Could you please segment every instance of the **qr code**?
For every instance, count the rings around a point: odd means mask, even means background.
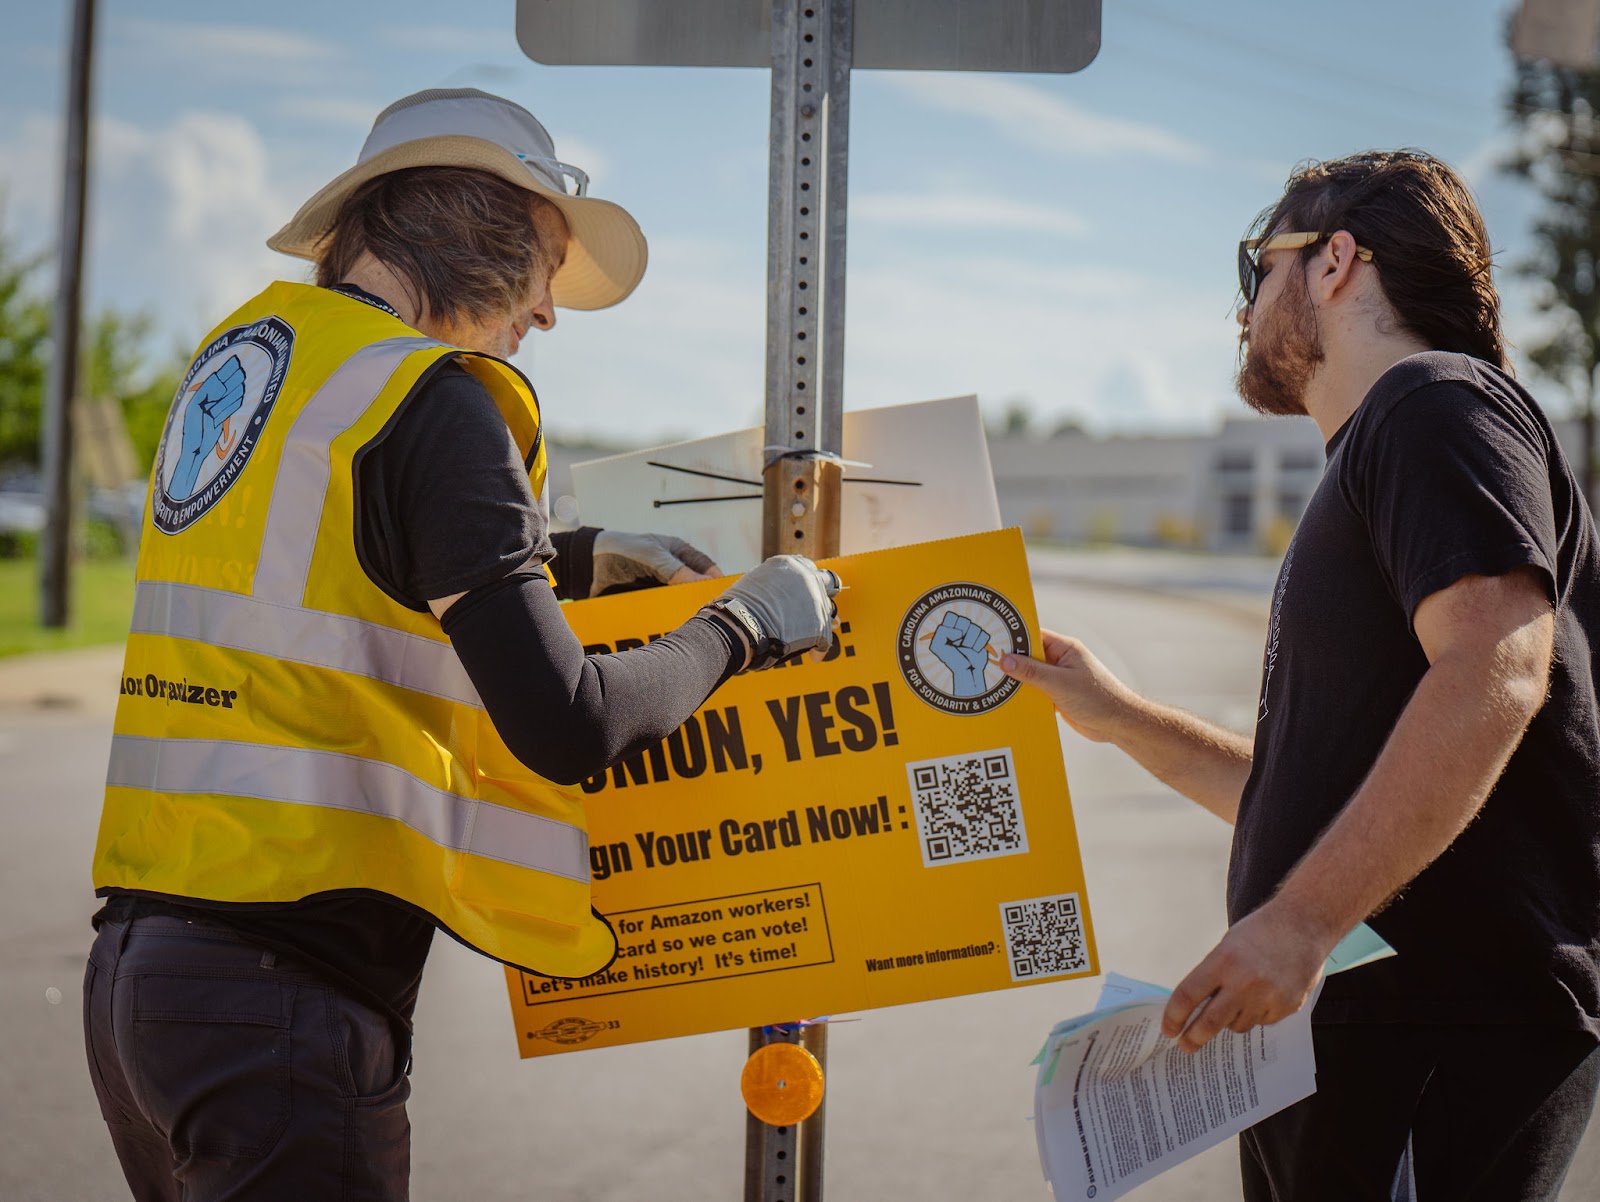
[[[1088,970],[1090,966],[1083,929],[1078,894],[1067,894],[1003,903],[1000,907],[1005,940],[1013,981],[1027,981]]]
[[[906,764],[925,867],[1024,853],[1028,851],[1027,836],[1018,795],[1011,750],[1000,749]]]

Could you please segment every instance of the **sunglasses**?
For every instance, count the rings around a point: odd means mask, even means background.
[[[1322,233],[1293,232],[1242,240],[1238,245],[1238,274],[1240,291],[1247,306],[1254,304],[1265,272],[1260,263],[1260,256],[1268,251],[1301,249],[1314,245],[1330,235]],[[1373,251],[1358,245],[1356,251],[1358,259],[1369,263],[1373,261]]]

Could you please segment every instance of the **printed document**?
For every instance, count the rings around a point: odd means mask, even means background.
[[[1166,997],[1122,1006],[1070,1022],[1053,1032],[1041,1063],[1035,1099],[1035,1123],[1042,1164],[1058,1202],[1083,1199],[1106,1202],[1315,1091],[1309,1005],[1280,1023],[1239,1034],[1225,1029],[1192,1055],[1159,1034]]]
[[[1196,1053],[1187,1053],[1159,1032],[1170,991],[1112,973],[1108,975],[1095,1012],[1057,1024],[1039,1057],[1034,1117],[1041,1164],[1058,1202],[1110,1202],[1177,1164],[1315,1092],[1315,1070],[1310,1020],[1315,998],[1288,1019],[1241,1034],[1223,1029]],[[1395,953],[1364,923],[1340,943],[1324,972],[1343,971]]]

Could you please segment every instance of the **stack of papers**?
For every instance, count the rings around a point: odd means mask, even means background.
[[[1039,1055],[1034,1114],[1041,1164],[1058,1202],[1109,1202],[1164,1171],[1311,1094],[1316,1088],[1310,1021],[1315,998],[1295,1014],[1271,1026],[1254,1028],[1245,1034],[1222,1030],[1196,1053],[1187,1053],[1159,1033],[1170,990],[1109,973],[1094,1012],[1057,1024]],[[1335,949],[1324,975],[1395,954],[1379,936],[1363,923]]]

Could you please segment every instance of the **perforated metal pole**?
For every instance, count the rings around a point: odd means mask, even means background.
[[[845,265],[849,100],[853,0],[774,0],[768,270],[768,326],[766,388],[765,554],[799,552],[815,558],[837,554],[845,312]]]
[[[77,0],[73,26],[65,142],[57,292],[52,329],[52,354],[45,403],[42,456],[46,523],[41,549],[41,623],[47,627],[65,627],[69,614],[69,579],[72,518],[72,409],[77,381],[86,185],[88,168],[91,66],[95,0]]]
[[[854,21],[854,0],[773,0],[768,273],[768,319],[763,554],[800,553],[816,559],[839,554],[849,97]],[[796,1127],[774,1127],[747,1116],[745,1202],[820,1202],[823,1194],[825,1104]],[[776,1037],[799,1042],[827,1068],[827,1027],[821,1023]],[[748,1032],[751,1053],[769,1041],[762,1028]]]

